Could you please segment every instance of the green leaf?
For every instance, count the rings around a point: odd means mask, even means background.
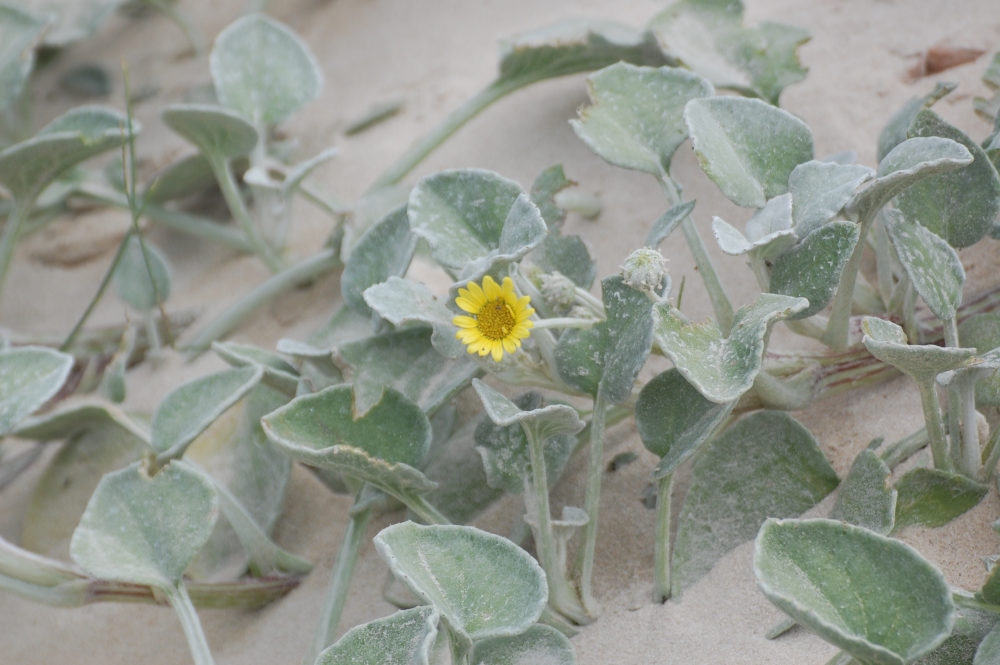
[[[46,18],[50,21],[43,38],[45,47],[61,48],[91,36],[105,23],[124,2],[124,0],[84,0],[68,3],[61,0],[18,0],[19,7],[37,16]]]
[[[70,549],[73,560],[88,573],[98,578],[150,585],[163,589],[172,588],[180,582],[185,569],[210,536],[217,516],[218,506],[216,494],[203,478],[177,464],[169,464],[150,479],[138,463],[105,476],[96,489],[72,538]]]
[[[656,479],[671,473],[700,447],[725,420],[731,412],[735,402],[719,404],[708,400],[683,377],[677,369],[670,369],[656,376],[645,385],[639,395],[635,409],[635,417],[639,435],[646,448],[654,454],[662,458],[654,473]]]
[[[556,629],[546,625],[538,624],[531,627],[525,632],[515,636],[490,638],[479,641],[473,647],[471,665],[575,665],[576,659],[569,639]]]
[[[370,315],[371,311],[364,299],[363,294],[366,289],[393,276],[402,277],[408,268],[416,247],[416,236],[411,233],[405,208],[398,208],[366,231],[352,250],[341,277],[341,292],[345,302],[360,313]]]
[[[500,41],[499,75],[493,86],[514,86],[575,73],[594,71],[621,61],[654,66],[668,64],[668,60],[661,51],[652,34],[609,22],[592,20],[577,20],[562,22]]]
[[[654,308],[654,337],[661,350],[669,356],[683,376],[710,401],[721,403],[733,401],[749,389],[761,367],[768,334],[773,323],[805,309],[809,303],[804,299],[765,293],[759,296],[756,302],[737,310],[730,336],[724,339],[716,323],[709,321],[699,324],[690,323],[668,303],[659,303]]]
[[[895,526],[897,530],[907,526],[918,525],[933,527],[942,526],[974,507],[987,494],[988,487],[962,475],[938,469],[916,468],[903,475],[895,486],[898,493],[898,499],[896,507]]]
[[[704,99],[694,99],[687,104],[684,114],[698,159],[704,171],[730,200],[741,206],[762,208],[767,200],[788,191],[789,175],[798,164],[813,159],[813,137],[807,125],[791,114],[759,100],[728,97],[715,97]]]
[[[521,258],[542,241],[548,229],[538,209],[516,183],[489,171],[474,169],[439,172],[418,182],[411,193],[407,209],[412,232],[428,241],[434,258],[461,281],[477,279]]]
[[[621,403],[630,398],[638,374],[650,352],[653,339],[653,321],[652,304],[646,294],[625,284],[621,277],[613,276],[602,280],[602,294],[607,320],[599,326],[606,338],[600,389],[605,398],[612,403]]]
[[[387,617],[353,627],[334,644],[321,653],[314,665],[430,665],[430,655],[438,630],[439,613],[431,607],[423,606],[397,612]]]
[[[178,458],[188,445],[223,413],[238,401],[260,382],[263,375],[263,369],[248,366],[224,370],[186,383],[172,390],[157,407],[152,419],[152,445],[162,459]]]
[[[58,392],[65,382],[74,363],[73,356],[42,347],[22,347],[0,351],[0,436],[7,434],[24,419],[42,406]]]
[[[11,6],[3,5],[0,9],[0,62],[0,111],[8,108],[19,98],[34,67],[36,49],[48,22],[36,15],[23,11]]]
[[[894,525],[898,491],[889,485],[890,470],[883,460],[872,450],[866,449],[856,457],[849,472],[841,484],[836,502],[831,512],[831,518],[866,528],[883,535],[890,533]]]
[[[726,253],[732,255],[741,255],[753,251],[757,257],[773,257],[781,254],[796,242],[796,233],[793,229],[792,210],[792,202],[790,194],[784,194],[771,199],[748,220],[745,229],[746,235],[720,218],[714,216],[712,229],[720,248]]]
[[[892,149],[909,138],[908,134],[912,124],[918,113],[924,109],[929,108],[956,88],[956,83],[939,82],[931,92],[921,97],[914,97],[908,100],[891,118],[880,134],[878,141],[877,159],[881,162]]]
[[[973,162],[964,168],[927,179],[906,189],[898,198],[897,204],[907,221],[918,223],[945,239],[956,248],[969,246],[979,241],[992,227],[1000,211],[1000,177],[982,148],[961,131],[944,121],[930,109],[918,113],[910,129],[910,135],[918,137],[940,137],[953,140],[964,146],[972,154]]]
[[[150,435],[146,427],[124,411],[120,406],[97,397],[87,397],[62,404],[54,410],[23,420],[13,432],[17,436],[22,438],[49,441],[69,438],[82,433],[88,429],[110,425],[149,445]],[[1,361],[4,354],[0,354]]]
[[[667,175],[674,152],[687,137],[687,130],[683,118],[684,105],[691,99],[710,96],[715,92],[710,83],[696,74],[686,70],[668,67],[657,68],[639,67],[625,63],[617,63],[591,75],[588,80],[592,105],[579,111],[580,119],[570,121],[575,132],[591,150],[612,164],[649,173],[658,178]]]
[[[799,164],[789,175],[788,188],[792,196],[794,225],[798,237],[804,238],[838,215],[853,197],[858,187],[874,176],[874,172],[867,167],[860,165],[817,161],[813,160]]]
[[[443,615],[452,629],[473,641],[522,633],[538,620],[548,599],[544,572],[529,554],[504,538],[468,526],[421,526],[409,521],[384,528],[375,538],[376,548],[387,562],[394,575]]]
[[[256,366],[263,370],[262,383],[282,392],[289,396],[295,396],[300,382],[299,371],[280,355],[251,345],[228,342],[212,342],[212,350],[221,358],[234,367]]]
[[[28,205],[59,175],[73,166],[91,157],[121,146],[127,134],[127,118],[113,109],[94,106],[80,106],[69,111],[56,119],[37,133],[35,137],[9,147],[0,152],[0,182],[21,205]],[[133,133],[139,132],[138,123],[133,122]]]
[[[126,247],[112,277],[118,295],[127,304],[138,312],[149,312],[168,299],[171,289],[171,275],[170,268],[164,255],[154,246],[147,242],[143,243],[138,236],[133,235],[128,239]]]
[[[654,248],[658,247],[690,214],[693,210],[696,202],[694,200],[674,205],[655,222],[648,233],[645,243],[647,247]]]
[[[975,347],[980,355],[996,348],[1000,347],[1000,313],[984,313],[971,316],[960,324],[958,328],[959,338],[962,343],[970,347]],[[976,406],[1000,406],[1000,372],[979,380],[976,387]]]
[[[976,652],[973,665],[991,665],[1000,662],[1000,628],[994,627],[986,636],[980,644]]]
[[[980,644],[986,636],[997,624],[996,615],[988,612],[961,607],[957,607],[956,620],[950,636],[931,652],[915,661],[913,665],[974,665],[974,657]]]
[[[550,232],[559,228],[565,220],[566,211],[555,202],[555,195],[567,188],[571,187],[576,184],[567,178],[562,165],[555,165],[545,169],[536,177],[531,186],[530,191],[531,200],[538,208]]]
[[[596,263],[592,258],[583,240],[577,235],[564,236],[556,229],[550,231],[532,256],[533,261],[543,270],[547,272],[558,271],[582,288],[589,289],[596,275]]]
[[[690,68],[709,79],[717,86],[760,97],[775,105],[783,88],[804,78],[807,72],[799,63],[796,53],[797,47],[809,40],[809,33],[801,28],[766,21],[753,28],[743,28],[743,4],[737,0],[684,0],[673,4],[652,19],[650,26],[664,49],[677,56]]]
[[[939,571],[908,545],[861,528],[829,520],[768,520],[761,529],[756,542],[754,569],[759,586],[772,602],[801,624],[864,663],[875,665],[904,665],[929,652],[949,636],[955,617],[955,610],[948,585]]]
[[[216,180],[208,159],[202,153],[198,152],[181,158],[165,166],[152,177],[141,196],[141,200],[147,204],[159,204],[203,193],[215,186]]]
[[[707,445],[694,464],[691,488],[685,498],[678,521],[679,526],[673,556],[673,587],[676,595],[704,575],[729,551],[752,538],[765,518],[796,516],[809,509],[837,487],[837,476],[809,431],[784,412],[764,411],[755,413],[741,420]]]
[[[905,334],[901,327],[887,320],[873,317],[865,317],[862,321],[862,328],[864,332],[863,343],[873,356],[891,365],[919,382],[932,379],[942,372],[958,368],[966,364],[976,353],[975,349],[967,348],[941,347],[934,345],[908,345]]]
[[[395,326],[412,323],[429,324],[433,329],[431,341],[440,354],[450,358],[457,358],[464,355],[464,346],[455,337],[455,327],[452,323],[454,313],[423,284],[397,277],[390,278],[365,290],[364,295],[365,302],[379,315]]]
[[[792,319],[803,319],[818,313],[830,302],[837,288],[843,271],[859,239],[860,226],[853,222],[832,222],[822,226],[811,233],[795,247],[773,259],[773,266],[770,278],[770,291],[774,293],[803,298],[809,301],[808,307],[787,318]]]
[[[322,74],[314,58],[302,40],[288,27],[262,14],[250,14],[235,21],[220,33],[211,52],[209,62],[216,93],[221,103],[235,110],[259,129],[279,124],[308,103],[319,97],[322,85]]]
[[[165,124],[196,147],[208,160],[219,159],[226,160],[247,155],[253,150],[260,138],[254,126],[238,114],[223,107],[203,104],[174,104],[163,108],[162,117]]]
[[[355,417],[351,385],[337,385],[312,394],[300,396],[263,418],[261,423],[268,438],[294,459],[309,465],[337,471],[347,476],[369,482],[391,494],[430,490],[435,486],[418,469],[426,459],[431,439],[429,420],[418,406],[393,388],[386,388],[380,401],[361,417]]]
[[[944,321],[953,321],[961,303],[965,272],[957,252],[941,237],[924,226],[899,220],[891,216],[885,216],[886,228],[900,261],[915,289],[936,317]]]

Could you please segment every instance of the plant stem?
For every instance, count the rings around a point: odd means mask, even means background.
[[[663,603],[671,597],[671,563],[670,559],[671,539],[671,498],[673,479],[672,472],[658,479],[657,496],[657,517],[654,540],[654,580],[653,603]]]
[[[195,665],[214,665],[214,660],[212,656],[199,619],[197,613],[183,582],[179,582],[176,587],[166,590],[166,598],[175,611],[180,621],[192,655]]]
[[[337,248],[325,250],[286,269],[270,278],[242,297],[202,329],[186,347],[192,351],[201,352],[208,348],[212,343],[226,334],[238,325],[256,309],[271,299],[303,282],[310,280],[342,265]]]
[[[372,514],[372,509],[368,507],[352,513],[331,575],[324,603],[310,649],[303,661],[304,665],[312,665],[322,650],[334,642],[361,545],[364,540]]]
[[[882,458],[885,463],[891,470],[917,452],[926,447],[929,441],[929,437],[926,428],[922,428],[901,439],[887,448],[887,450],[882,454]]]
[[[994,475],[998,462],[1000,462],[1000,427],[996,427],[992,432],[988,443],[984,451],[986,458],[981,471],[983,481],[986,482]]]
[[[961,440],[961,454],[957,461],[958,467],[965,476],[974,479],[979,477],[981,472],[980,468],[982,453],[979,436],[975,405],[975,379],[963,377],[959,379],[955,387],[957,407],[962,415]],[[956,432],[952,437],[958,437]]]
[[[947,453],[947,447],[939,402],[934,384],[934,378],[927,379],[916,380],[918,387],[932,454],[933,464],[936,469],[950,471],[952,467],[951,461]]]
[[[583,542],[577,554],[575,570],[578,578],[581,599],[590,616],[596,617],[599,612],[599,606],[592,594],[592,578],[596,546],[600,495],[603,466],[606,402],[600,388],[596,396],[590,423],[589,459],[584,509],[588,516],[588,521],[583,530]]]
[[[246,238],[255,253],[269,268],[273,273],[279,273],[284,267],[282,262],[271,247],[261,235],[250,215],[227,161],[219,158],[209,158],[210,164],[228,208],[233,216],[243,229]]]
[[[422,495],[413,493],[411,494],[392,494],[408,507],[415,515],[428,524],[432,524],[447,525],[452,524],[451,520],[443,514]]]
[[[0,237],[0,298],[2,298],[4,284],[13,256],[14,249],[23,223],[27,218],[31,206],[14,199],[10,213],[3,227],[3,231]]]

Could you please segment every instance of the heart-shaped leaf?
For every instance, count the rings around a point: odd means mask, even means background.
[[[830,302],[837,288],[843,271],[859,239],[860,229],[858,224],[851,222],[832,222],[822,226],[811,233],[796,246],[774,258],[770,281],[770,292],[808,299],[808,307],[788,317],[790,319],[802,319],[816,314]]]
[[[391,277],[402,277],[408,268],[416,247],[416,236],[411,233],[405,208],[399,208],[366,231],[351,252],[341,277],[341,292],[345,302],[360,313],[370,315],[371,311],[364,299],[363,294],[366,289]]]
[[[253,150],[260,138],[254,126],[239,114],[223,107],[203,104],[176,104],[165,107],[161,114],[165,124],[199,149],[200,152],[210,160],[217,159],[226,160],[247,155]]]
[[[531,627],[525,632],[515,636],[490,638],[479,641],[473,647],[471,665],[575,665],[576,659],[569,639],[556,629],[546,625],[539,624]]]
[[[365,290],[364,297],[366,304],[379,315],[396,326],[411,323],[429,324],[433,329],[432,344],[441,354],[450,358],[457,358],[464,355],[464,346],[455,336],[455,328],[451,321],[455,314],[423,284],[397,277],[390,278]]]
[[[697,156],[705,172],[728,198],[740,206],[762,208],[768,199],[787,192],[790,172],[799,164],[813,158],[813,141],[811,131],[805,123],[789,113],[759,100],[729,97],[715,97],[688,101],[684,114]]]
[[[531,556],[508,540],[472,527],[462,526],[421,526],[409,521],[384,528],[375,538],[375,545],[396,576],[445,617],[453,630],[475,641],[488,638],[517,635],[525,631],[538,620],[547,601],[545,574]]]
[[[889,485],[890,470],[883,460],[872,450],[866,449],[856,457],[849,472],[840,485],[838,496],[831,513],[831,518],[866,528],[883,535],[890,533],[894,526],[898,491]]]
[[[54,396],[66,381],[74,361],[72,356],[42,347],[22,347],[0,351],[0,436],[7,434],[21,421],[38,409]]]
[[[430,665],[430,655],[438,630],[439,613],[431,607],[423,606],[396,612],[388,617],[353,627],[334,644],[320,654],[315,665]]]
[[[916,468],[903,475],[895,485],[898,495],[895,519],[895,528],[899,529],[907,526],[918,525],[933,527],[942,526],[974,507],[986,495],[988,487],[962,475],[937,469]]]
[[[260,129],[278,124],[320,95],[322,84],[322,73],[313,56],[299,37],[288,27],[262,14],[250,14],[235,21],[219,34],[211,53],[209,62],[216,93],[222,104],[235,110],[254,126]]]
[[[48,22],[36,15],[23,11],[11,6],[3,5],[0,9],[0,49],[0,110],[5,109],[18,100],[33,69],[35,61],[35,50]]]
[[[918,381],[929,381],[942,372],[958,368],[967,363],[976,353],[975,349],[969,348],[941,347],[934,345],[908,345],[905,334],[901,327],[890,321],[873,317],[865,317],[861,323],[865,335],[862,341],[870,353],[878,359],[889,364]]]
[[[238,401],[260,382],[264,371],[258,367],[247,366],[224,370],[186,383],[172,390],[157,407],[152,420],[152,446],[163,460],[179,457],[187,446],[225,411]]]
[[[901,264],[910,278],[914,288],[934,314],[943,321],[953,321],[961,301],[965,275],[964,269],[957,253],[946,241],[923,225],[899,220],[888,214],[885,218],[887,230]]]
[[[674,152],[687,137],[687,130],[683,118],[684,105],[691,99],[713,95],[714,91],[709,82],[688,70],[669,67],[655,68],[639,67],[619,62],[588,77],[592,106],[579,110],[580,119],[570,121],[575,132],[591,150],[612,164],[649,173],[659,178],[667,175]]]
[[[96,489],[72,538],[70,549],[73,560],[92,576],[107,579],[149,585],[163,589],[171,589],[180,582],[185,569],[210,536],[217,516],[218,504],[214,491],[202,477],[178,464],[169,464],[150,479],[138,463],[106,475]]]
[[[754,564],[758,585],[771,601],[798,622],[862,662],[877,665],[904,665],[929,652],[949,636],[954,621],[955,611],[950,590],[942,574],[911,547],[862,528],[829,520],[767,520],[757,537]]]
[[[113,274],[113,281],[119,297],[137,312],[150,312],[169,297],[171,288],[171,272],[166,259],[156,247],[147,242],[143,243],[138,236],[133,235],[127,240],[127,245]]]
[[[673,556],[673,587],[676,595],[709,571],[727,552],[752,538],[766,517],[794,517],[809,509],[837,487],[838,478],[810,432],[784,412],[763,411],[744,418],[707,445],[694,463],[691,488],[685,498],[678,521],[679,526]]]
[[[652,19],[650,26],[664,50],[679,57],[686,65],[713,82],[716,86],[758,96],[776,105],[784,86],[803,80],[806,72],[797,59],[796,49],[809,39],[809,33],[800,28],[771,22],[764,22],[753,28],[743,27],[743,2],[726,0],[683,0],[673,4]]]
[[[654,335],[659,348],[669,356],[683,376],[708,399],[719,404],[733,401],[749,389],[761,367],[767,337],[773,323],[805,309],[808,303],[805,299],[765,293],[759,296],[756,302],[737,310],[730,336],[724,339],[721,331],[712,320],[699,324],[691,324],[668,303],[659,303],[654,308]]]
[[[645,447],[661,459],[654,473],[655,478],[663,477],[672,472],[704,443],[728,416],[736,402],[719,404],[708,400],[683,377],[677,369],[670,369],[656,376],[645,385],[639,395],[635,409],[635,417],[639,435]]]
[[[867,167],[855,164],[842,164],[814,160],[798,164],[789,176],[788,187],[792,196],[793,212],[796,233],[800,238],[804,238],[827,222],[837,216],[853,197],[856,190],[859,186],[874,176],[874,172]]]

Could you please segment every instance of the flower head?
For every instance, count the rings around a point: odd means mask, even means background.
[[[530,298],[526,296],[517,297],[511,277],[505,277],[499,286],[491,276],[485,276],[481,286],[474,282],[469,282],[466,289],[460,289],[455,304],[470,315],[461,315],[453,317],[453,324],[460,327],[455,336],[466,345],[469,353],[477,353],[482,356],[490,353],[494,361],[500,362],[504,352],[513,353],[521,344],[521,340],[529,336],[529,330],[534,324],[528,319],[535,311],[529,306]]]

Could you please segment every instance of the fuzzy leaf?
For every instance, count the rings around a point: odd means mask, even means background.
[[[866,449],[856,457],[848,474],[841,483],[836,502],[831,512],[831,518],[866,528],[883,535],[890,533],[894,526],[897,497],[897,490],[889,486],[890,469],[880,457],[871,450]]]
[[[129,239],[123,254],[113,274],[113,282],[120,298],[137,312],[149,312],[168,299],[171,288],[171,275],[170,268],[164,255],[154,246],[148,242],[142,243],[138,237],[133,235]]]
[[[895,485],[898,495],[895,520],[897,529],[913,525],[936,527],[942,526],[974,507],[986,495],[988,487],[961,475],[937,469],[916,468],[903,475]]]
[[[150,479],[138,463],[119,471],[105,475],[92,496],[71,542],[70,550],[73,560],[88,573],[96,577],[169,589],[180,583],[184,571],[211,534],[218,512],[217,498],[211,487],[202,477],[178,464],[169,464]]]
[[[370,315],[371,311],[364,300],[363,292],[369,287],[380,283],[393,276],[402,277],[408,268],[416,247],[416,236],[411,233],[405,208],[400,208],[385,217],[378,223],[366,231],[351,252],[341,278],[341,292],[346,303],[361,313]]]
[[[837,288],[842,273],[859,239],[860,229],[858,224],[851,222],[831,222],[819,228],[790,250],[774,258],[769,290],[774,293],[803,298],[809,301],[808,307],[787,318],[791,319],[802,319],[816,314],[828,304]]]
[[[445,617],[452,629],[473,641],[520,634],[537,621],[547,602],[545,574],[529,554],[508,540],[472,527],[460,526],[421,526],[409,521],[384,528],[375,538],[376,547],[396,576]]]
[[[42,406],[57,393],[65,382],[74,363],[73,356],[42,347],[22,347],[0,351],[0,436],[7,434],[24,419]]]
[[[838,215],[853,197],[855,192],[859,186],[874,176],[874,172],[867,167],[855,164],[841,164],[814,160],[799,164],[790,174],[788,185],[793,200],[793,216],[796,233],[800,238],[804,238]]]
[[[878,141],[877,158],[880,163],[892,149],[909,138],[908,133],[914,120],[919,112],[932,106],[955,89],[956,83],[939,82],[931,92],[921,97],[914,97],[908,100],[891,118],[880,134]]]
[[[754,251],[758,257],[772,257],[782,254],[796,242],[796,233],[793,229],[792,210],[792,201],[790,195],[784,194],[771,199],[746,222],[746,236],[717,216],[713,218],[713,232],[722,250],[731,255],[741,255]]]
[[[694,99],[687,104],[684,114],[696,153],[704,171],[728,198],[740,206],[760,208],[771,198],[787,192],[790,172],[799,164],[813,158],[813,137],[807,125],[791,114],[759,100],[730,97],[714,97],[705,99]]]
[[[515,636],[489,638],[475,643],[472,653],[471,665],[575,665],[576,659],[569,639],[556,629],[546,625],[538,624],[531,627],[525,632]]]
[[[979,355],[1000,347],[1000,314],[994,313],[985,313],[971,316],[960,324],[958,329],[960,342],[970,347],[975,347]],[[976,406],[1000,406],[1000,373],[996,373],[978,380],[976,388]]]
[[[71,438],[89,429],[109,425],[149,444],[150,435],[146,427],[138,422],[119,406],[100,398],[91,397],[64,403],[54,410],[23,420],[13,432],[17,436],[22,438],[48,441]],[[1,362],[4,354],[0,354]]]
[[[614,276],[602,280],[602,293],[607,319],[601,326],[607,339],[603,359],[603,366],[600,389],[606,399],[613,403],[625,402],[631,394],[638,374],[650,353],[653,337],[653,323],[652,304],[646,294],[627,286],[620,277]]]
[[[810,432],[785,412],[763,411],[744,418],[707,445],[694,463],[692,483],[681,510],[673,560],[673,582],[675,592],[679,593],[709,571],[727,552],[753,537],[763,520],[769,517],[794,517],[809,509],[837,487],[838,478]]]
[[[865,317],[862,322],[862,328],[864,332],[863,343],[873,356],[889,364],[918,381],[931,380],[942,372],[958,368],[966,364],[975,354],[977,350],[970,348],[940,347],[935,345],[908,345],[905,334],[899,326],[887,320],[873,317]]]
[[[19,98],[34,67],[36,47],[47,26],[47,21],[34,14],[26,12],[11,6],[0,6],[0,110],[8,108]]]
[[[551,230],[531,257],[541,269],[547,272],[558,271],[582,288],[589,289],[596,275],[596,263],[592,258],[583,240],[578,235],[563,235],[557,230]]]
[[[431,340],[435,348],[443,355],[450,358],[460,357],[464,352],[463,344],[455,338],[455,328],[452,323],[453,314],[441,300],[434,296],[424,284],[397,277],[390,278],[365,290],[364,295],[365,302],[377,313],[395,326],[411,323],[429,324],[434,330]]]
[[[797,621],[862,662],[874,665],[904,665],[929,652],[948,637],[956,617],[950,590],[942,574],[910,546],[861,528],[829,520],[768,520],[758,535],[754,559],[754,568],[759,587],[771,601]]]
[[[761,367],[767,337],[772,324],[806,308],[808,304],[804,299],[766,293],[760,295],[755,303],[740,308],[735,314],[733,328],[728,338],[723,338],[720,329],[711,320],[700,324],[691,324],[681,317],[669,303],[659,303],[654,308],[654,335],[659,348],[669,356],[683,376],[708,399],[718,403],[729,402],[736,399],[750,388]]]
[[[322,85],[322,74],[314,58],[302,40],[288,27],[262,14],[250,14],[235,21],[219,33],[211,53],[209,62],[216,93],[221,103],[235,110],[254,126],[261,129],[278,124],[319,96]]]
[[[944,239],[922,225],[898,220],[886,215],[886,227],[900,261],[910,278],[914,288],[937,318],[946,321],[954,321],[961,300],[965,276],[964,268],[957,253]]]
[[[659,68],[638,67],[624,63],[618,63],[593,74],[588,79],[592,106],[579,110],[580,119],[570,121],[575,132],[591,150],[612,164],[649,173],[657,177],[667,175],[674,152],[687,137],[687,130],[683,118],[684,105],[691,99],[713,95],[714,91],[709,82],[688,70],[667,67]]]
[[[295,396],[299,384],[300,378],[298,370],[284,359],[281,355],[249,345],[233,342],[213,342],[212,350],[233,367],[256,366],[260,367],[263,371],[262,383],[272,387],[290,396]]]
[[[314,665],[430,665],[430,655],[438,630],[439,613],[431,607],[423,606],[399,611],[387,617],[353,627],[334,644],[321,653]]]
[[[645,243],[647,247],[654,248],[658,247],[691,213],[696,205],[694,200],[678,204],[673,206],[654,223],[647,236]]]
[[[1000,628],[994,627],[986,636],[980,644],[976,652],[973,665],[991,665],[1000,662]]]
[[[124,4],[124,0],[84,0],[68,3],[61,0],[18,0],[17,6],[37,16],[46,18],[50,24],[43,37],[44,47],[63,48],[74,42],[86,39],[95,33],[107,19],[111,17],[120,5]]]
[[[215,159],[226,160],[247,155],[253,150],[259,139],[257,130],[242,116],[235,112],[220,106],[201,104],[175,104],[164,108],[162,115],[165,124],[193,145],[210,160]]]
[[[545,169],[536,177],[531,186],[530,191],[531,200],[538,208],[546,224],[550,231],[557,229],[565,221],[566,211],[555,202],[554,197],[561,191],[576,184],[567,178],[562,165],[555,165]]]

